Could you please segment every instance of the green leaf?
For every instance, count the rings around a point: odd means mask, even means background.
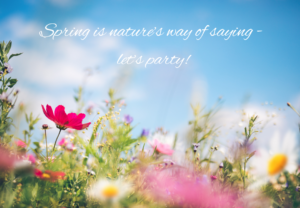
[[[5,48],[5,54],[8,54],[11,48],[12,43],[13,42],[9,41]]]
[[[175,149],[178,137],[178,132],[177,134],[176,132],[175,137],[173,144],[173,149]]]
[[[39,142],[33,142],[34,145],[36,145],[36,147],[40,148],[40,146]]]
[[[4,80],[4,83],[7,84],[8,84],[11,79],[11,77],[9,77],[9,78]]]
[[[215,161],[213,161],[207,158],[206,158],[200,161],[200,165],[202,162],[215,163]]]
[[[29,119],[27,114],[25,114],[26,122],[29,123]]]
[[[10,55],[8,60],[9,60],[13,57],[21,55],[23,53],[19,53],[15,54],[12,54]]]
[[[9,82],[10,84],[7,86],[11,88],[17,83],[17,79],[10,79]]]
[[[81,189],[79,189],[76,194],[76,196],[79,196],[80,195]]]
[[[3,53],[4,49],[3,51],[4,47],[3,43],[0,43],[0,55],[3,56]]]
[[[152,155],[153,157],[156,151],[157,146],[155,146],[155,148]]]
[[[32,198],[35,199],[37,195],[38,187],[38,183],[36,183],[34,188],[32,190]]]

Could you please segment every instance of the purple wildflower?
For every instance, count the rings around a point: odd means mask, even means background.
[[[141,135],[141,137],[147,137],[149,134],[149,130],[147,129],[143,129]]]
[[[11,73],[13,70],[13,69],[10,65],[9,63],[4,63],[4,66],[7,72],[7,73]]]
[[[130,115],[126,115],[124,116],[125,122],[125,123],[129,124],[132,123],[133,119]]]
[[[128,161],[131,163],[138,158],[136,157],[130,157],[132,158]]]

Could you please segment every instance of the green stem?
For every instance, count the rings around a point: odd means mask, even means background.
[[[208,162],[207,165],[207,169],[208,171],[210,167],[210,163],[212,155],[214,151],[214,149],[212,149],[210,153],[209,158],[207,162]]]
[[[3,117],[4,113],[3,111],[4,109],[4,103],[2,100],[2,104],[1,108],[2,106],[1,113],[1,123],[2,125],[4,121],[4,117],[3,119],[4,115]],[[4,73],[2,76],[2,94],[4,92],[5,86]]]
[[[61,132],[61,129],[60,129],[57,137],[54,144],[53,149],[53,153],[56,145],[56,143],[58,138]]]
[[[240,165],[240,169],[243,182],[243,188],[245,191],[245,183],[246,169],[246,160],[243,165],[245,166],[243,168],[241,163]]]
[[[46,128],[45,130],[45,134],[46,146],[46,150],[47,160],[48,162],[48,152],[47,143],[47,139]]]

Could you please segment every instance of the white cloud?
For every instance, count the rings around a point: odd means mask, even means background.
[[[24,52],[23,55],[11,61],[17,76],[21,79],[26,80],[27,83],[38,85],[49,88],[57,88],[67,86],[77,86],[82,82],[83,76],[82,70],[88,67],[92,67],[101,66],[101,73],[94,74],[89,80],[88,86],[101,88],[109,84],[117,77],[119,65],[116,64],[117,58],[113,62],[109,59],[111,55],[118,57],[121,51],[137,51],[127,47],[121,42],[119,38],[105,37],[92,37],[83,41],[80,40],[79,37],[65,37],[61,36],[54,40],[46,39],[39,37],[38,33],[43,28],[38,22],[32,21],[27,22],[21,17],[12,17],[0,23],[0,26],[10,33],[14,40],[12,52]],[[87,22],[83,21],[78,21],[68,24],[78,28],[93,28],[93,26]],[[25,45],[20,41],[25,39],[27,41]]]
[[[40,28],[38,23],[33,21],[27,22],[20,16],[11,16],[10,18],[6,19],[2,22],[0,23],[2,30],[1,28],[0,34],[5,35],[5,34],[9,34],[11,35],[13,39],[20,39],[18,40],[29,38],[37,37],[38,35],[39,28]]]

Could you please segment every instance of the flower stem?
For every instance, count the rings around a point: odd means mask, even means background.
[[[54,144],[53,149],[53,153],[56,145],[56,143],[58,138],[61,132],[61,129],[60,129],[57,137]]]
[[[45,130],[45,134],[46,146],[46,150],[47,160],[48,162],[48,152],[47,143],[47,139],[46,128]]]

